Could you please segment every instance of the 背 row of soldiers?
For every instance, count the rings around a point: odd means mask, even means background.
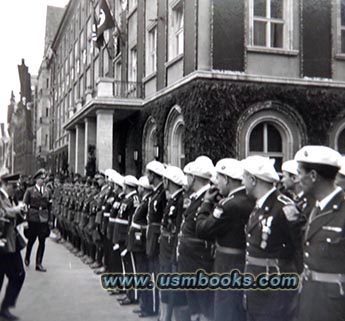
[[[301,277],[300,288],[293,290],[243,290],[215,290],[158,291],[156,287],[151,290],[127,290],[124,297],[117,298],[122,305],[139,302],[139,309],[134,310],[141,317],[159,314],[159,320],[240,320],[295,320],[304,321],[327,320],[335,321],[345,320],[345,205],[344,195],[345,166],[341,167],[342,159],[338,152],[326,146],[305,146],[297,152],[294,159],[283,163],[281,176],[275,171],[274,160],[260,156],[250,156],[242,161],[228,158],[219,160],[215,166],[207,156],[200,156],[182,169],[151,160],[146,166],[146,175],[138,179],[131,175],[123,176],[111,169],[96,175],[93,180],[76,177],[73,183],[58,184],[55,188],[53,199],[53,210],[62,239],[71,250],[100,274],[104,272],[135,273],[183,272],[192,273],[202,268],[205,272],[229,273],[235,269],[255,275],[278,273],[298,273]]]

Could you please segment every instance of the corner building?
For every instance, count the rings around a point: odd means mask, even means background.
[[[303,144],[327,144],[345,154],[344,86],[345,87],[345,1],[289,0],[108,0],[118,27],[106,31],[104,35],[107,45],[92,52],[91,41],[93,14],[98,11],[99,2],[72,0],[67,7],[52,45],[53,55],[50,61],[54,123],[52,129],[53,144],[51,148],[57,161],[63,152],[67,155],[70,171],[84,174],[88,148],[95,145],[98,169],[114,168],[124,173],[139,175],[147,162],[154,158],[180,167],[200,154],[206,154],[215,160],[229,156],[241,158],[254,154],[275,157],[278,170],[283,161],[290,159]]]

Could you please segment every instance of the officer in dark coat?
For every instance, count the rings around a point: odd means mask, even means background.
[[[192,180],[191,189],[194,193],[189,196],[191,201],[189,206],[183,214],[183,222],[181,226],[181,230],[179,235],[178,254],[178,271],[181,273],[194,273],[201,268],[210,274],[213,264],[213,243],[198,237],[196,231],[196,227],[197,213],[198,209],[202,203],[205,193],[210,189],[210,180],[214,172],[214,167],[212,161],[203,155],[195,160],[191,167],[189,172]],[[186,291],[187,300],[192,320],[200,318],[204,318],[211,319],[213,315],[213,292],[206,290],[201,291],[195,290]]]
[[[250,214],[255,205],[255,201],[246,194],[245,188],[241,184],[243,174],[243,170],[239,161],[234,159],[222,159],[216,164],[217,178],[217,185],[218,189],[209,190],[206,194],[203,203],[198,212],[197,221],[197,236],[201,238],[211,240],[215,239],[216,245],[215,259],[213,272],[220,273],[228,273],[234,269],[244,272],[245,258],[245,249],[246,245],[244,229]],[[215,293],[214,306],[214,321],[221,321],[226,320],[233,321],[246,321],[246,315],[243,305],[243,295],[241,291],[226,291],[220,290]],[[220,194],[223,199],[217,201]]]
[[[167,166],[164,173],[164,184],[168,194],[168,201],[164,211],[161,227],[160,246],[160,254],[159,258],[160,262],[160,273],[173,273],[177,272],[177,261],[176,254],[178,239],[178,235],[180,231],[182,220],[184,198],[183,191],[183,187],[185,184],[186,178],[183,172],[180,168],[173,166]],[[171,321],[173,312],[177,321],[184,320],[189,320],[188,307],[184,291],[161,291],[161,304],[160,321]]]
[[[151,161],[146,166],[146,170],[149,181],[153,188],[153,192],[149,199],[147,222],[148,224],[146,242],[146,253],[148,257],[149,264],[149,268],[154,278],[156,277],[159,272],[159,240],[161,224],[164,209],[166,205],[166,196],[162,178],[164,173],[164,165],[157,161]],[[153,287],[150,301],[151,301],[153,305],[152,310],[157,314],[159,310],[159,294],[157,288]]]
[[[28,230],[28,241],[25,258],[25,264],[28,266],[30,262],[31,251],[37,237],[39,242],[39,243],[36,255],[36,270],[42,272],[46,272],[46,269],[42,266],[42,262],[45,248],[45,239],[49,236],[50,232],[49,223],[50,219],[49,214],[49,210],[51,195],[44,185],[44,181],[46,177],[46,173],[44,169],[40,169],[33,177],[36,181],[35,186],[28,188],[24,196],[24,202],[28,208],[27,219],[29,227]]]
[[[7,320],[16,320],[17,318],[8,309],[14,307],[25,278],[25,272],[20,251],[25,245],[25,241],[18,232],[16,228],[16,225],[23,221],[23,212],[25,208],[24,204],[15,206],[13,201],[12,194],[13,188],[11,184],[15,183],[19,176],[20,175],[6,175],[1,177],[0,200],[0,292],[1,290],[4,277],[5,275],[8,279],[8,283],[5,294],[0,309],[0,318]]]
[[[129,228],[127,250],[133,253],[136,269],[136,273],[150,273],[148,265],[148,260],[146,254],[146,239],[147,221],[148,201],[152,192],[152,188],[147,177],[142,175],[138,182],[138,193],[141,200],[140,204],[135,211],[132,218],[132,222]],[[138,293],[140,310],[133,310],[138,313],[140,317],[145,317],[153,314],[152,306],[152,302],[150,302],[150,290],[140,290]]]
[[[256,199],[256,205],[250,216],[246,229],[246,272],[250,273],[256,277],[261,274],[278,273],[296,273],[295,254],[301,243],[300,236],[301,224],[299,220],[300,215],[293,201],[284,195],[278,192],[274,184],[279,181],[279,177],[274,167],[274,160],[260,156],[251,156],[243,161],[244,172],[243,180],[247,193]],[[247,315],[247,321],[259,321],[292,320],[297,304],[297,290],[279,290],[273,291],[251,290],[245,292]]]
[[[114,232],[115,238],[114,240],[116,244],[119,244],[119,248],[121,257],[123,264],[123,273],[136,273],[135,267],[135,263],[133,253],[128,251],[127,248],[129,225],[130,226],[132,222],[132,217],[136,209],[140,203],[138,193],[137,194],[138,180],[134,176],[130,175],[124,176],[125,196],[122,201],[117,216],[115,220]],[[134,290],[128,290],[126,293],[126,297],[119,303],[122,305],[126,305],[134,303],[138,300],[138,292],[135,288]]]
[[[305,146],[295,154],[295,160],[299,163],[298,167],[300,183],[302,188],[306,195],[310,195],[316,199],[316,203],[309,217],[304,238],[304,277],[300,295],[298,317],[298,321],[310,320],[315,321],[325,320],[330,321],[345,321],[345,257],[344,253],[345,245],[345,195],[341,188],[334,183],[339,167],[340,154],[331,148],[324,146]]]

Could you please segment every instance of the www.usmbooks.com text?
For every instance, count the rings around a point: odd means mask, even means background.
[[[146,273],[138,274],[132,274],[128,273],[124,274],[117,273],[105,274],[101,276],[102,287],[106,290],[121,289],[127,290],[132,289],[144,290],[151,289],[155,287],[161,290],[294,290],[298,288],[299,282],[299,275],[295,273],[282,273],[262,274],[255,276],[249,273],[243,273],[238,270],[233,270],[229,273],[220,274],[214,273],[207,273],[203,270],[199,270],[194,273],[159,273],[155,278],[153,274]]]

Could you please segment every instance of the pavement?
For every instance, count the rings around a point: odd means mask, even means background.
[[[33,263],[26,269],[26,279],[17,302],[17,306],[11,311],[23,321],[132,321],[143,320],[156,321],[157,317],[140,318],[131,311],[137,309],[139,305],[120,306],[116,299],[118,296],[110,296],[101,286],[100,277],[94,274],[90,267],[83,263],[66,249],[64,245],[56,243],[48,238],[46,242],[46,248],[43,265],[47,269],[47,273],[37,272]],[[32,252],[32,256],[31,260],[34,261],[36,250],[35,247]],[[1,292],[1,299],[2,299],[5,286]]]

